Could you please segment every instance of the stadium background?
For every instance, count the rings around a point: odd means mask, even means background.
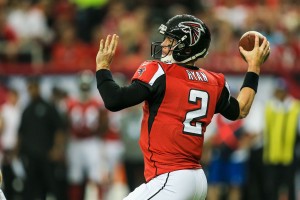
[[[238,51],[238,40],[243,33],[249,30],[259,31],[267,37],[271,44],[271,53],[268,60],[263,66],[256,101],[263,103],[271,97],[274,84],[274,77],[282,77],[287,81],[290,93],[296,98],[300,99],[300,4],[298,0],[193,0],[189,1],[181,0],[154,0],[148,1],[140,0],[19,0],[0,0],[0,104],[4,103],[6,99],[6,92],[8,87],[16,88],[21,95],[21,105],[25,106],[29,100],[26,88],[26,81],[28,77],[37,76],[41,78],[41,91],[45,99],[49,99],[52,93],[52,88],[56,87],[65,91],[71,96],[78,96],[78,74],[85,69],[95,71],[95,57],[97,52],[99,39],[109,34],[116,33],[120,36],[119,46],[111,68],[112,72],[118,77],[122,77],[122,83],[127,83],[139,65],[146,59],[150,59],[150,47],[151,41],[161,40],[157,32],[157,27],[172,15],[186,13],[194,14],[205,22],[210,28],[212,36],[212,41],[208,57],[198,62],[199,66],[214,71],[225,73],[230,86],[234,90],[238,90],[242,82],[246,66]],[[95,97],[100,98],[94,82],[92,91]]]
[[[2,0],[0,5],[1,11],[0,23],[1,29],[0,72],[4,79],[10,76],[21,75],[71,75],[85,69],[94,70],[95,56],[98,46],[99,39],[109,33],[118,33],[121,39],[117,53],[112,66],[112,72],[122,72],[129,80],[136,68],[143,60],[150,59],[150,43],[160,39],[156,28],[173,14],[190,13],[199,17],[210,27],[212,34],[212,42],[208,57],[199,64],[205,68],[229,74],[239,75],[245,72],[246,65],[240,56],[237,47],[238,40],[243,33],[249,30],[257,30],[266,36],[271,43],[272,52],[268,60],[264,65],[262,74],[267,76],[274,75],[284,76],[289,82],[293,95],[299,98],[299,92],[296,92],[296,88],[299,84],[300,63],[299,52],[299,2],[295,0],[282,1],[278,0],[258,0],[254,1],[246,0],[217,0],[213,1],[195,0],[187,2],[182,0],[168,1],[153,1],[149,2],[138,0],[117,1],[99,0],[58,0],[54,1],[48,0],[27,0],[23,1],[11,0]]]

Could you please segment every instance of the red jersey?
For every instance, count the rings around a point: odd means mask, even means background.
[[[100,113],[100,109],[102,105],[99,101],[95,99],[91,99],[85,102],[82,102],[78,100],[73,99],[69,101],[68,101],[67,105],[68,109],[68,116],[70,128],[72,136],[76,137],[77,138],[84,138],[92,136],[98,134],[99,127]]]
[[[215,73],[194,67],[186,67],[155,61],[146,61],[137,70],[132,79],[133,81],[138,80],[147,85],[152,93],[152,97],[146,100],[143,108],[144,114],[141,128],[140,145],[144,154],[145,168],[145,174],[146,182],[160,174],[182,169],[194,169],[201,168],[200,161],[201,156],[205,130],[216,111],[218,102],[225,84],[225,79],[223,74]]]

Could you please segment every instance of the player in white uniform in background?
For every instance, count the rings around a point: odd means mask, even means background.
[[[91,85],[93,81],[93,74],[89,71],[83,71],[79,76],[79,87],[80,93],[78,99],[71,99],[67,102],[68,112],[67,110],[68,117],[70,138],[67,151],[67,157],[69,188],[68,194],[69,200],[96,199],[101,198],[101,187],[103,183],[103,177],[107,170],[105,164],[103,152],[104,152],[104,147],[102,139],[102,134],[107,130],[107,115],[105,110],[101,109],[102,105],[100,99],[93,98],[91,94]]]
[[[13,183],[19,182],[22,186],[22,181],[24,180],[25,172],[22,163],[16,154],[16,148],[18,137],[18,131],[20,123],[22,110],[19,101],[20,97],[18,91],[13,88],[9,88],[6,96],[6,100],[0,109],[0,131],[1,135],[0,139],[1,153],[1,168],[3,176],[3,181],[4,191],[8,199],[12,199],[16,198],[22,194],[20,188],[13,186]]]

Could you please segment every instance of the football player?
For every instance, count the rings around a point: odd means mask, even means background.
[[[69,199],[75,200],[79,200],[83,199],[83,196],[89,196],[90,192],[94,194],[97,198],[102,196],[102,186],[106,175],[105,156],[103,155],[104,147],[102,136],[106,132],[107,124],[107,112],[100,101],[92,96],[92,90],[91,86],[94,77],[92,72],[88,70],[81,71],[78,76],[79,88],[79,98],[72,98],[67,101],[67,114],[69,127],[70,137],[67,150],[68,174],[69,187],[68,191]]]
[[[246,117],[249,112],[257,90],[260,71],[263,60],[270,50],[269,42],[265,39],[260,47],[257,36],[255,40],[255,48],[251,51],[240,50],[248,64],[248,69],[242,86],[237,98],[232,97],[223,74],[209,71],[195,65],[197,60],[207,55],[211,39],[211,35],[207,26],[199,19],[191,15],[184,14],[175,16],[159,27],[159,31],[164,37],[163,42],[152,42],[152,57],[156,60],[143,62],[134,74],[130,85],[121,88],[113,79],[110,70],[110,66],[116,50],[119,38],[116,34],[107,36],[106,40],[101,39],[98,53],[96,59],[96,73],[98,89],[107,109],[117,111],[144,102],[143,111],[143,118],[141,126],[140,145],[144,155],[145,169],[144,173],[146,182],[137,188],[127,196],[124,200],[169,199],[176,200],[205,199],[207,191],[207,181],[200,162],[205,131],[215,113],[219,113],[228,119],[233,120]]]

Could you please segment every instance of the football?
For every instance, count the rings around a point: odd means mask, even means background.
[[[243,50],[249,51],[253,50],[255,43],[255,35],[258,35],[259,37],[259,47],[262,44],[264,36],[260,33],[256,31],[247,31],[249,32],[244,33],[241,37],[239,41],[239,46],[243,47],[245,49]],[[265,58],[264,62],[266,61],[269,55],[269,53]],[[241,55],[245,61],[245,59],[244,56],[241,53]]]

